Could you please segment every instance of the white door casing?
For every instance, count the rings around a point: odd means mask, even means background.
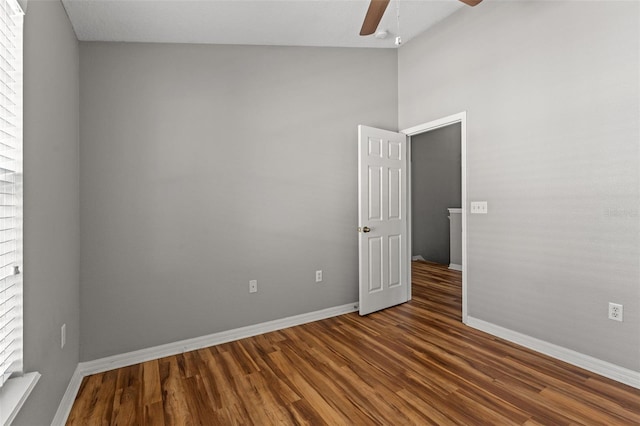
[[[462,322],[466,324],[468,315],[467,298],[469,275],[467,265],[467,248],[468,244],[467,233],[467,209],[468,205],[467,196],[467,135],[467,112],[465,111],[441,118],[409,128],[400,131],[409,137],[409,140],[413,136],[427,132],[460,122],[461,128],[461,196],[462,218]],[[408,223],[409,221],[408,229],[411,230],[411,224],[413,219],[409,214]],[[411,165],[409,163],[409,175]],[[409,231],[409,237],[412,232]],[[411,207],[409,205],[409,212]]]
[[[409,253],[407,251],[408,235],[407,218],[407,135],[360,125],[358,129],[359,139],[358,174],[359,276],[359,314],[363,315],[408,301],[410,297]]]

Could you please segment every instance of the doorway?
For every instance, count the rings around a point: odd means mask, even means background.
[[[449,126],[459,124],[460,128],[460,197],[459,205],[462,209],[461,215],[462,243],[462,322],[467,323],[467,285],[468,281],[467,260],[467,225],[466,164],[466,112],[462,112],[403,130],[400,132],[408,136],[409,141],[408,146],[409,152],[411,157],[413,137],[429,132]],[[407,188],[407,201],[409,202],[408,215],[408,241],[407,252],[410,257],[412,254],[412,238],[413,224],[416,223],[416,219],[411,213],[413,209],[412,190],[411,176],[413,175],[412,168],[415,164],[409,160],[407,174],[409,178]]]
[[[412,209],[411,214],[414,219],[412,229],[412,260],[424,260],[442,265],[447,265],[451,269],[461,270],[461,234],[460,230],[461,214],[461,168],[460,123],[456,123],[411,137],[411,155]]]

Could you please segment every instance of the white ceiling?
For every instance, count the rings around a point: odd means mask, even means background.
[[[394,39],[397,33],[396,0],[391,1],[378,29],[386,29],[391,34],[381,41],[373,36],[362,37],[358,35],[369,4],[369,0],[62,0],[78,38],[84,41],[108,41],[271,45],[306,46],[365,47],[395,48]],[[462,7],[468,7],[456,0],[399,0],[400,10],[400,33],[404,43]]]

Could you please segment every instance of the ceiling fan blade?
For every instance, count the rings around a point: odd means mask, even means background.
[[[472,7],[477,5],[483,0],[459,0],[469,6],[473,6]]]
[[[376,30],[387,7],[390,0],[371,0],[370,4],[365,17],[360,33],[361,36],[372,35]]]

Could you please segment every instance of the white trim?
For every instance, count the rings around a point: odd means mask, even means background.
[[[468,315],[466,324],[471,327],[520,345],[525,347],[603,376],[628,385],[640,389],[640,372],[631,370],[572,350],[509,329],[469,316]]]
[[[406,242],[405,248],[406,252],[410,257],[410,261],[405,263],[405,275],[407,278],[407,301],[412,301],[412,266],[411,262],[415,259],[412,255],[412,236],[411,227],[412,195],[412,189],[411,168],[412,160],[411,137],[406,134],[406,151],[407,151],[405,168],[406,176],[406,183],[405,187],[407,191],[405,195],[406,203],[406,213],[407,219],[405,224]],[[417,255],[418,259],[414,260],[425,260],[421,255]]]
[[[85,362],[79,363],[72,377],[51,425],[56,426],[65,424],[82,381],[83,377],[164,357],[204,348],[290,327],[358,311],[358,302],[328,308],[316,311],[248,326],[166,344]]]
[[[82,382],[83,376],[80,370],[80,363],[76,368],[72,376],[51,424],[51,426],[61,426],[65,425]]]
[[[423,133],[429,131],[433,130],[453,124],[466,120],[466,111],[455,114],[435,120],[415,126],[399,131],[405,134],[411,136]]]
[[[410,137],[419,134],[457,123],[461,123],[461,186],[462,236],[462,322],[466,324],[468,312],[467,295],[468,279],[467,256],[467,154],[467,111],[458,113],[409,128],[400,131]],[[408,214],[408,235],[411,236],[411,211],[409,207]],[[411,253],[410,237],[408,239],[407,253]],[[411,161],[409,161],[408,167],[408,178],[410,174]],[[408,191],[411,187],[411,180],[409,177],[408,182]],[[408,152],[410,152],[411,146],[411,142],[408,145]],[[408,201],[412,200],[409,194]]]
[[[448,268],[457,271],[462,271],[462,265],[458,264],[456,264],[450,263]]]
[[[83,378],[86,376],[159,358],[211,346],[311,322],[358,311],[357,302],[263,323],[176,342],[78,364],[52,422],[52,426],[65,425]],[[469,316],[466,324],[477,329],[537,351],[637,388],[640,388],[640,373],[602,361],[574,351],[533,338]],[[38,376],[31,387],[31,390],[41,375],[37,373],[30,373]]]
[[[124,367],[160,358],[200,349],[237,340],[287,328],[336,316],[356,311],[357,302],[347,304],[266,322],[179,341],[107,357],[79,364],[80,373],[85,376]]]
[[[461,214],[462,212],[462,208],[448,208],[449,213],[452,214]]]
[[[15,12],[19,14],[24,16],[25,14],[24,10],[23,10],[22,6],[19,1],[15,0],[7,0],[7,1]],[[26,7],[26,3],[25,1],[25,5]]]
[[[0,425],[10,425],[13,421],[29,395],[32,391],[40,378],[41,374],[37,372],[30,372],[19,377],[11,378],[5,382],[0,390]]]
[[[72,377],[54,418],[52,426],[65,425],[83,378],[83,377],[152,360],[250,337],[269,332],[354,312],[358,310],[358,302],[328,308],[316,311],[257,324],[170,343],[86,362],[79,363]]]

